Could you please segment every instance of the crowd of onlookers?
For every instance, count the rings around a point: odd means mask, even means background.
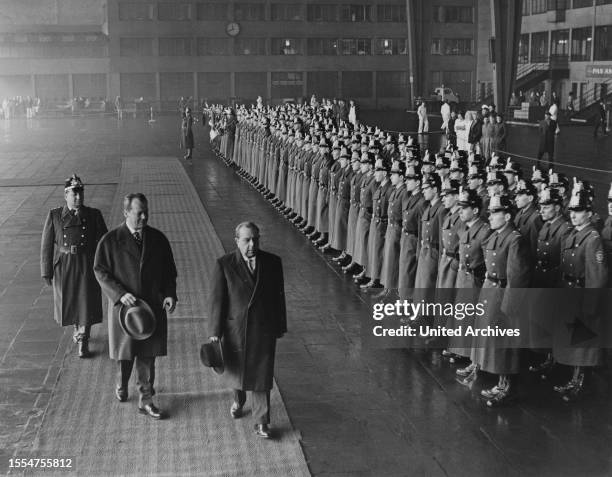
[[[17,96],[9,98],[3,98],[1,102],[0,117],[5,119],[9,119],[17,117],[22,117],[31,118],[38,114],[41,104],[41,100],[39,97],[21,96]]]

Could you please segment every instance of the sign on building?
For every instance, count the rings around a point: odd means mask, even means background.
[[[586,65],[586,77],[595,78],[612,78],[612,64],[607,65]]]

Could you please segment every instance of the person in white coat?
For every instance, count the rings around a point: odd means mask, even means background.
[[[447,99],[445,99],[441,107],[442,124],[441,129],[446,132],[448,126],[448,122],[450,118],[451,113],[451,109]]]
[[[429,125],[427,113],[427,109],[424,101],[422,101],[417,110],[417,113],[419,121],[418,132],[419,134],[423,133],[427,133],[429,130]]]

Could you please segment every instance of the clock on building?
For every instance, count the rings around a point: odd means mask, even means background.
[[[230,36],[234,37],[238,35],[240,32],[240,25],[236,22],[231,22],[227,24],[226,29],[226,33]]]

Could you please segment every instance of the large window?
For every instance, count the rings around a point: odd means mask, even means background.
[[[407,38],[387,38],[383,39],[376,39],[376,49],[375,51],[377,55],[400,55],[407,54]]]
[[[569,56],[569,30],[556,30],[551,32],[551,55],[558,56]]]
[[[153,20],[153,8],[155,6],[151,3],[141,3],[121,2],[119,5],[119,20],[126,21],[149,21]]]
[[[364,4],[344,4],[340,6],[340,21],[347,22],[363,22],[372,21],[372,6]]]
[[[266,38],[239,38],[235,40],[235,55],[266,55]]]
[[[547,1],[549,0],[531,0],[531,14],[535,14],[544,13],[547,11]],[[525,0],[523,1],[527,1],[529,0]]]
[[[571,61],[590,61],[591,57],[592,39],[592,27],[576,28],[572,30]]]
[[[530,1],[528,0],[524,0],[522,3],[522,15],[524,16],[528,16],[530,13]]]
[[[273,72],[271,75],[271,90],[272,98],[297,98],[303,96],[303,72]]]
[[[596,27],[595,36],[595,46],[594,57],[595,61],[608,60],[612,60],[612,25],[605,26],[600,26]]]
[[[409,91],[408,76],[407,72],[403,71],[386,71],[384,72],[377,72],[376,83],[377,97],[388,97],[392,98],[408,96]]]
[[[302,54],[301,39],[277,38],[273,38],[271,41],[271,55],[295,55]]]
[[[519,53],[518,60],[518,64],[524,64],[529,62],[529,34],[522,34],[519,39],[519,43],[518,52]]]
[[[106,74],[72,74],[73,86],[73,95],[76,97],[91,98],[98,98],[101,100],[107,97],[107,79]]]
[[[120,56],[153,56],[153,38],[120,38]]]
[[[193,56],[193,42],[191,38],[159,38],[159,56]]]
[[[263,21],[265,18],[265,5],[261,3],[236,3],[235,6],[235,16],[236,20],[241,21]]]
[[[271,6],[271,17],[272,21],[299,21],[304,20],[303,9],[302,5],[297,3],[272,3]]]
[[[534,63],[543,62],[547,62],[549,53],[548,46],[548,32],[540,32],[536,33],[533,33],[531,39],[531,62]]]
[[[443,54],[451,56],[461,56],[472,55],[472,46],[473,42],[471,38],[461,39],[453,39],[445,38],[444,41],[444,45]]]
[[[146,99],[152,99],[156,98],[156,79],[154,73],[120,73],[120,94],[124,101],[130,101],[142,97]]]
[[[205,99],[211,102],[219,102],[226,103],[230,95],[230,73],[208,73],[198,73],[198,93],[201,99]]]
[[[442,53],[442,39],[438,38],[432,38],[431,43],[430,49],[430,53],[433,55],[441,55]]]
[[[160,21],[186,21],[191,19],[191,4],[183,3],[158,3],[158,17]]]
[[[339,51],[341,55],[371,55],[371,39],[341,39],[338,41],[339,47]]]
[[[258,95],[265,96],[267,89],[267,74],[264,72],[252,72],[246,73],[235,73],[235,95],[245,102],[254,102]]]
[[[335,71],[314,71],[312,72],[308,72],[307,91],[308,96],[315,94],[320,98],[323,97],[333,97],[338,96],[338,73]]]
[[[197,20],[202,21],[222,21],[228,19],[228,3],[218,2],[212,3],[196,3],[196,15]]]
[[[67,35],[51,34],[35,35],[6,35],[0,42],[0,58],[95,58],[108,56],[108,44],[106,38],[100,34],[91,34]]]
[[[337,40],[334,38],[309,38],[307,41],[308,55],[338,55]]]
[[[342,74],[342,88],[343,96],[347,98],[367,98],[372,97],[372,72],[348,71],[344,71]]]
[[[322,4],[311,4],[307,6],[307,20],[311,22],[322,22],[337,21],[337,14],[336,5]]]
[[[471,71],[432,71],[431,76],[432,80],[431,85],[432,90],[437,87],[444,86],[451,89],[458,94],[460,100],[466,100],[472,97]]]
[[[433,21],[437,23],[473,23],[473,8],[468,6],[434,6],[432,10],[433,14]]]
[[[181,97],[192,97],[194,93],[194,78],[193,73],[187,72],[183,72],[179,73],[160,73],[160,95],[162,100],[169,101],[177,100]]]
[[[197,43],[197,54],[200,56],[221,56],[230,54],[230,46],[228,38],[198,38]]]
[[[402,4],[397,5],[378,5],[377,14],[377,20],[380,22],[406,22],[406,6]]]

